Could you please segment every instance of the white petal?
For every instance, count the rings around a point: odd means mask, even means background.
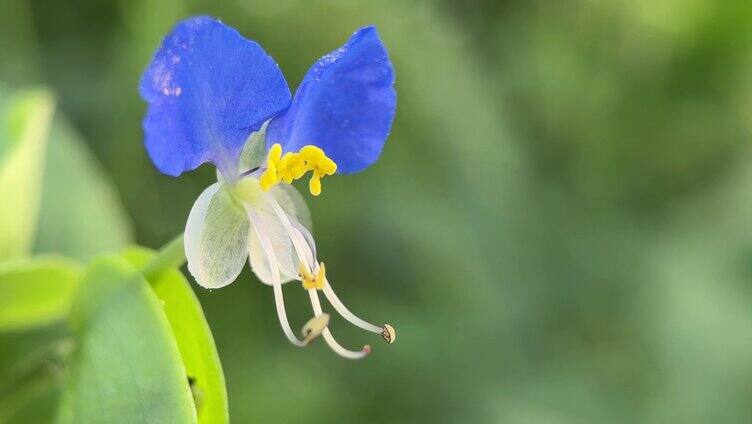
[[[280,272],[281,284],[298,278],[298,267],[300,262],[289,235],[277,215],[268,203],[260,203],[253,207],[253,218],[258,226],[262,228],[268,238]],[[250,263],[252,269],[262,283],[272,285],[273,281],[268,258],[268,253],[263,247],[256,232],[251,229],[250,234]]]
[[[233,200],[222,184],[216,183],[204,190],[195,203],[188,218],[185,231],[185,250],[189,271],[200,285],[207,288],[220,288],[234,281],[241,272],[248,254],[249,221],[246,212],[242,206]]]
[[[239,176],[248,171],[255,168],[260,167],[265,165],[266,158],[265,137],[265,132],[269,121],[266,121],[259,130],[251,134],[245,143],[240,155],[238,162],[238,174],[235,176]],[[216,174],[218,182],[222,183],[226,182],[226,179],[217,167]]]
[[[311,215],[304,198],[294,186],[286,184],[279,184],[271,189],[269,192],[277,201],[284,211],[293,217],[310,231],[312,231],[312,226]]]
[[[264,165],[266,160],[266,156],[265,135],[267,126],[269,121],[267,120],[259,130],[251,134],[244,146],[239,159],[239,172],[243,173],[251,169]]]

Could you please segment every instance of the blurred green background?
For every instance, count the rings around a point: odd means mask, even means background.
[[[342,44],[356,27],[376,23],[397,71],[398,115],[380,162],[360,175],[327,179],[323,196],[309,201],[319,253],[342,300],[366,319],[394,324],[399,340],[391,347],[335,318],[331,329],[345,346],[375,345],[373,355],[360,363],[339,359],[321,343],[298,350],[285,341],[276,321],[272,291],[247,271],[230,287],[210,292],[195,286],[213,331],[227,380],[232,422],[442,422],[513,423],[752,422],[752,150],[752,3],[740,0],[420,1],[199,1],[1,0],[0,5],[0,80],[8,86],[46,85],[53,88],[60,106],[111,178],[140,244],[157,248],[183,229],[192,202],[215,177],[208,166],[175,180],[154,170],[142,146],[141,119],[146,108],[136,92],[139,76],[159,42],[177,20],[196,14],[215,15],[259,42],[278,60],[293,90],[313,60]],[[292,321],[302,326],[309,312],[305,293],[292,285],[285,290]],[[37,250],[56,251],[67,239],[53,241],[42,225]],[[79,218],[96,221],[99,203],[93,200]]]

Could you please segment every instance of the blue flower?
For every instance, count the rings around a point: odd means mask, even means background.
[[[365,27],[356,31],[342,47],[322,57],[310,68],[293,98],[276,62],[255,42],[244,38],[234,29],[210,17],[194,17],[178,23],[163,41],[140,80],[140,94],[149,106],[143,122],[146,150],[157,169],[174,177],[208,162],[217,168],[219,181],[202,192],[190,212],[185,232],[185,247],[189,270],[199,284],[208,288],[220,288],[236,280],[247,259],[260,281],[273,287],[279,321],[286,336],[296,346],[305,346],[320,334],[337,353],[349,358],[360,358],[371,352],[368,345],[357,351],[345,350],[333,337],[328,328],[329,315],[323,311],[317,294],[321,291],[337,312],[357,326],[380,335],[391,344],[396,336],[391,325],[375,326],[355,316],[334,294],[323,262],[318,261],[315,243],[310,231],[310,214],[301,195],[289,184],[310,172],[309,191],[316,196],[321,193],[321,179],[334,173],[349,174],[361,171],[379,159],[394,118],[396,103],[393,68],[375,27]],[[292,280],[300,281],[310,298],[314,315],[303,327],[303,339],[296,337],[287,320],[281,285]]]
[[[155,166],[165,174],[177,176],[206,162],[212,163],[229,177],[234,176],[238,157],[249,135],[260,128],[266,120],[287,108],[290,102],[290,92],[277,64],[257,43],[244,38],[235,30],[209,17],[197,17],[178,23],[172,33],[165,38],[142,77],[140,88],[141,95],[148,104],[148,111],[143,123],[146,149]]]
[[[344,46],[321,58],[310,68],[297,91],[290,107],[271,121],[267,130],[267,147],[280,142],[283,151],[298,151],[306,145],[313,145],[322,149],[337,165],[338,172],[349,174],[363,170],[379,158],[393,120],[396,104],[393,69],[383,46],[374,27],[365,27],[355,32]]]

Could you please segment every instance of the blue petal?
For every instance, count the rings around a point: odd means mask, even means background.
[[[163,41],[142,77],[140,85],[140,94],[149,106],[143,123],[146,149],[155,166],[165,174],[177,176],[206,162],[213,163],[226,177],[233,178],[237,172],[236,164],[243,145],[251,133],[259,129],[265,121],[290,105],[290,91],[277,64],[256,42],[243,38],[236,30],[212,18],[201,16],[179,22]]]
[[[284,151],[296,151],[308,144],[320,147],[338,166],[338,172],[347,174],[360,171],[372,164],[378,159],[390,130],[396,107],[396,94],[394,88],[394,73],[385,48],[381,42],[375,27],[366,27],[355,32],[345,45],[320,59],[309,69],[289,108],[271,121],[267,129],[267,148],[276,143],[282,144]]]

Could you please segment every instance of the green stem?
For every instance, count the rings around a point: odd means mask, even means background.
[[[142,268],[142,273],[148,282],[165,270],[173,268],[179,268],[185,263],[186,259],[184,248],[183,234],[180,234],[163,246],[151,260]]]

